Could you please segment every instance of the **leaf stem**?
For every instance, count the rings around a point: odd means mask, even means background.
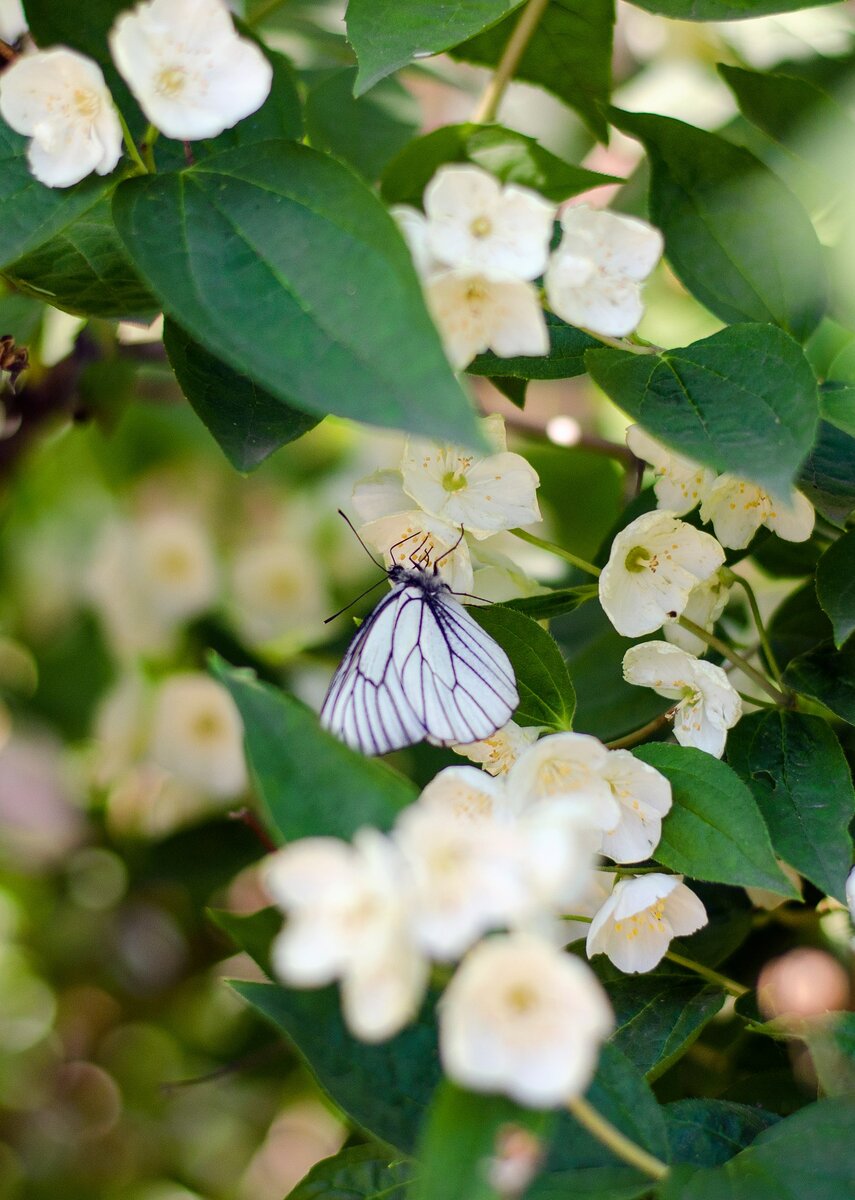
[[[704,965],[681,955],[676,952],[669,950],[665,956],[669,960],[690,970],[714,984],[721,987],[730,994],[737,998],[748,993],[751,989]]]
[[[609,336],[578,326],[577,327],[580,331],[610,347],[638,355],[648,355],[660,353],[660,348],[650,344],[634,342],[628,339]]]
[[[613,750],[631,747],[643,741],[651,734],[656,732],[669,722],[673,717],[677,709],[673,707],[656,717],[638,729],[616,740],[604,743],[607,748]]]
[[[246,19],[246,25],[251,28],[255,27],[263,21],[287,0],[266,0],[266,3],[262,3],[250,18]]]
[[[160,131],[152,124],[149,124],[145,132],[141,147],[141,151],[143,159],[149,172],[154,174],[157,170],[154,154],[154,145],[160,135]]]
[[[527,46],[548,6],[549,0],[529,0],[510,37],[492,77],[481,97],[471,117],[472,122],[478,124],[486,124],[494,121],[503,96],[515,73]]]
[[[129,157],[136,167],[138,174],[145,174],[150,173],[148,167],[141,156],[128,126],[126,119],[117,106],[114,107],[122,130],[125,147]]]
[[[649,1153],[627,1137],[604,1117],[583,1097],[579,1096],[567,1101],[567,1107],[572,1116],[594,1137],[620,1159],[654,1180],[663,1180],[669,1173],[669,1166]]]
[[[540,538],[522,529],[518,528],[509,531],[515,536],[528,543],[562,558],[583,571],[598,578],[602,570],[594,565],[554,544]]]
[[[770,669],[777,683],[781,685],[782,675],[770,643],[760,612],[755,592],[747,580],[731,571],[729,576],[744,589],[760,640],[762,648]]]
[[[677,620],[678,624],[711,647],[731,662],[757,683],[775,702],[777,707],[789,707],[789,698],[774,685],[746,659],[731,648],[726,642],[685,616],[680,616]]]

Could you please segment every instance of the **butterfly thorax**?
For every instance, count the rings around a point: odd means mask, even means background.
[[[406,567],[400,564],[395,564],[388,570],[388,578],[392,583],[416,586],[429,595],[437,595],[444,591],[450,591],[449,585],[445,583],[440,575],[432,570],[427,570],[420,567],[414,568]]]

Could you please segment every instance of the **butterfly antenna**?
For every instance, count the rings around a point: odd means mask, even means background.
[[[381,579],[374,584],[335,613],[324,620],[324,624],[329,623],[345,613],[362,599],[373,591],[385,581]]]
[[[372,553],[357,531],[355,527],[343,510],[338,509],[338,514],[343,518],[366,553],[375,565],[381,570],[386,571],[385,567]],[[331,617],[327,620],[335,619]],[[351,602],[356,604],[356,601]]]
[[[437,573],[439,564],[447,557],[453,554],[463,540],[465,531],[461,526],[460,534],[456,542],[438,558],[434,561],[433,568],[434,573]]]

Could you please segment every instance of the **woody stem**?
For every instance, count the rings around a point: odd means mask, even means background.
[[[627,1137],[592,1106],[585,1098],[580,1096],[567,1101],[567,1107],[572,1116],[594,1137],[620,1159],[649,1177],[656,1180],[664,1179],[669,1173],[669,1166],[649,1153]]]
[[[515,536],[528,543],[562,558],[583,571],[598,578],[602,571],[598,567],[554,544],[540,538],[521,529],[517,528],[509,531]]]
[[[529,0],[506,46],[495,72],[480,99],[471,117],[472,122],[478,124],[486,124],[495,120],[500,102],[518,67],[527,46],[548,5],[549,0]]]

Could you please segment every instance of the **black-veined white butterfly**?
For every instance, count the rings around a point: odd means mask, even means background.
[[[505,651],[469,614],[437,572],[442,556],[430,564],[427,556],[418,557],[425,541],[409,556],[412,568],[396,563],[386,573],[393,586],[361,625],[333,678],[320,713],[321,725],[353,748],[374,756],[427,739],[439,745],[465,744],[490,737],[509,720],[519,702],[514,672]]]

